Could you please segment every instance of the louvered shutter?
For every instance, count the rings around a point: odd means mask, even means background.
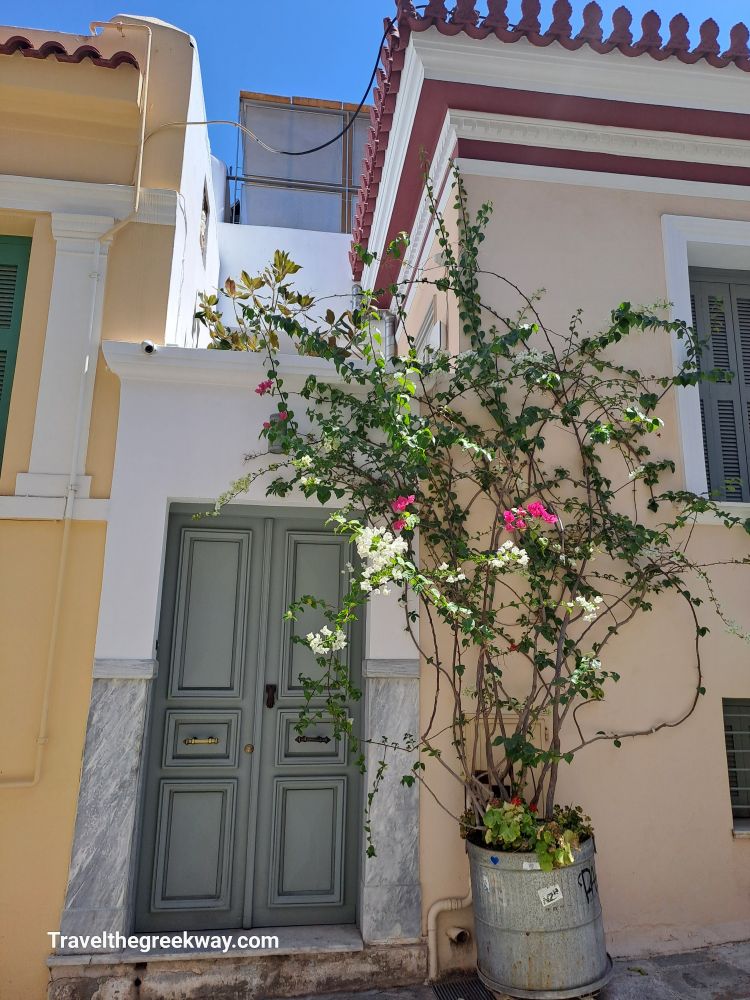
[[[736,502],[750,502],[750,486],[748,474],[748,450],[750,419],[750,286],[735,286],[722,282],[697,281],[693,285],[695,326],[704,344],[701,362],[702,369],[706,371],[717,369],[733,373],[733,377],[702,384],[700,389],[703,436],[709,486],[712,495],[724,500]],[[740,300],[746,329],[745,338],[747,346],[747,373],[743,372],[738,311]],[[735,288],[742,293],[738,299]]]
[[[742,425],[745,448],[745,464],[747,487],[747,494],[744,499],[750,499],[750,284],[736,284],[731,285],[733,317],[735,332],[735,345],[738,368],[737,380],[740,399],[740,417]]]
[[[0,236],[0,460],[1,464],[7,426],[12,385],[17,353],[31,242],[30,238]]]

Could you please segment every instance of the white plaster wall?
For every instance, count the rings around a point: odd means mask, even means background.
[[[220,262],[220,286],[229,277],[236,277],[243,269],[252,275],[258,273],[270,263],[276,250],[286,251],[302,269],[294,276],[294,287],[323,301],[323,313],[328,306],[338,313],[351,305],[352,277],[348,256],[351,245],[351,235],[297,229],[231,224],[226,223],[219,226]],[[226,320],[231,324],[231,313],[226,313]]]
[[[141,660],[154,658],[159,613],[162,565],[170,502],[205,502],[207,510],[232,481],[250,469],[244,455],[262,446],[258,436],[263,422],[275,408],[273,402],[259,397],[252,390],[266,374],[262,355],[166,347],[149,356],[142,353],[138,345],[107,342],[103,347],[108,366],[121,378],[120,411],[96,650],[97,659]],[[367,636],[366,657],[378,659],[414,659],[415,649],[404,629],[404,614],[393,595],[373,599]],[[313,370],[321,376],[328,371],[318,359],[293,357],[285,361],[282,372],[287,388],[293,392]],[[241,503],[296,506],[317,504],[300,497],[267,500],[262,480]]]
[[[193,331],[193,320],[199,291],[216,288],[219,270],[218,213],[214,191],[212,158],[207,129],[204,125],[193,125],[186,128],[182,171],[178,200],[174,250],[167,317],[166,343],[181,346],[195,346]],[[187,120],[201,122],[207,120],[198,52],[195,41],[191,39],[193,47],[193,63]],[[204,188],[208,192],[209,214],[208,236],[205,263],[200,244],[200,225]]]
[[[213,194],[216,206],[216,220],[217,224],[225,221],[227,190],[226,191],[228,170],[226,163],[214,155],[211,156],[212,176]]]

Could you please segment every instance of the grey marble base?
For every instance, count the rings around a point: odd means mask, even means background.
[[[68,885],[60,929],[63,935],[87,935],[105,932],[130,933],[129,899],[134,857],[139,780],[143,742],[151,681],[142,670],[136,677],[95,677],[92,688]]]
[[[360,928],[364,941],[369,943],[400,940],[418,940],[421,935],[421,890],[419,876],[419,796],[417,783],[410,788],[403,785],[401,779],[410,772],[416,756],[388,749],[385,757],[388,767],[372,803],[369,820],[377,856],[363,861],[360,901]],[[376,743],[383,737],[400,740],[405,733],[417,734],[419,722],[419,682],[417,677],[399,675],[390,677],[381,674],[367,678],[365,701],[366,733],[369,740],[366,750],[368,781],[371,787],[379,763],[383,758],[383,748]]]

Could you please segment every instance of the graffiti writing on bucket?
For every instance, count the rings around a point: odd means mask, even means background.
[[[586,901],[590,904],[593,898],[598,892],[598,883],[595,870],[591,867],[584,867],[578,875],[578,883],[582,888],[586,896]]]

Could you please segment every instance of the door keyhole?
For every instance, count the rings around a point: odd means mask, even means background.
[[[265,688],[266,694],[266,707],[270,709],[274,707],[276,701],[277,685],[275,684],[267,684]]]

